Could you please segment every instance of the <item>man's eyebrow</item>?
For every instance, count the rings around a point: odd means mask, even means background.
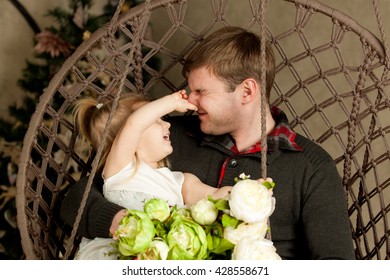
[[[210,90],[203,87],[200,87],[192,89],[191,88],[190,86],[190,92],[205,93],[209,91]]]

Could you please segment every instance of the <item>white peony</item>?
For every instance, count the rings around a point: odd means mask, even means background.
[[[276,249],[271,241],[267,239],[242,239],[237,245],[236,243],[234,250],[232,254],[232,259],[235,260],[281,260],[281,257],[276,253]]]
[[[201,199],[195,204],[191,206],[191,215],[194,220],[198,223],[202,225],[211,225],[216,219],[218,215],[218,210],[215,206],[214,203],[206,199]]]
[[[250,223],[252,224],[245,223],[241,223],[237,228],[229,227],[225,228],[224,233],[224,238],[230,241],[231,243],[236,244],[241,240],[244,239],[257,239],[264,238],[267,232],[268,227],[267,222],[266,220],[265,220],[258,223]]]
[[[144,252],[137,255],[138,260],[166,260],[170,249],[168,245],[167,245],[165,241],[159,238],[155,238],[151,243],[150,247]]]
[[[248,223],[255,223],[263,221],[267,219],[273,212],[275,208],[275,198],[272,197],[272,190],[268,190],[264,185],[255,180],[246,179],[241,181],[237,182],[232,189],[229,200],[230,212],[231,215],[238,219]]]

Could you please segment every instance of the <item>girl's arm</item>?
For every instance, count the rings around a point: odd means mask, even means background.
[[[215,199],[224,198],[228,195],[232,188],[231,186],[227,186],[220,188],[215,188],[201,182],[199,178],[192,174],[188,173],[184,173],[185,178],[182,189],[183,198],[185,203],[191,205],[204,198],[206,198],[210,195]]]
[[[136,110],[136,111],[129,116],[124,125],[116,137],[113,143],[104,168],[104,177],[108,178],[118,172],[127,164],[133,160],[136,151],[143,132],[151,125],[163,116],[172,112],[172,111],[185,112],[188,110],[197,110],[197,107],[187,101],[187,96],[184,89],[182,90],[163,97],[154,101],[150,102]]]
[[[207,198],[210,194],[214,199],[225,198],[231,191],[233,186],[226,186],[219,188],[215,188],[203,183],[198,177],[190,173],[184,173],[185,179],[182,188],[182,193],[185,204],[189,204],[190,205],[195,203],[204,198]],[[262,179],[258,179],[259,184],[265,181],[272,182],[272,178],[267,178],[266,180]]]

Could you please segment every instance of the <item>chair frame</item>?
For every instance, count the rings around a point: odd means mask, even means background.
[[[383,42],[372,33],[347,15],[315,0],[280,0],[296,7],[296,25],[276,35],[267,28],[267,34],[279,59],[276,67],[277,77],[288,71],[296,80],[296,84],[285,91],[280,79],[276,78],[274,89],[276,96],[271,104],[278,106],[285,106],[292,116],[291,123],[292,127],[299,129],[309,138],[322,145],[334,138],[344,152],[333,155],[336,163],[340,168],[349,205],[349,212],[356,255],[357,259],[390,259],[389,193],[390,179],[376,176],[390,170],[390,127],[383,116],[389,116],[390,103],[387,94],[390,84],[388,73],[389,62]],[[194,31],[183,22],[190,0],[151,0],[132,8],[125,14],[93,33],[91,37],[78,47],[62,66],[40,98],[24,139],[17,179],[17,216],[23,249],[27,259],[63,259],[67,253],[71,258],[77,248],[77,238],[69,252],[66,248],[72,229],[63,223],[58,216],[58,209],[64,195],[64,188],[76,182],[78,178],[69,173],[69,165],[74,162],[82,171],[81,176],[91,172],[92,156],[83,157],[77,152],[78,134],[71,120],[66,116],[74,101],[88,90],[102,100],[110,97],[109,91],[120,82],[120,74],[111,69],[106,69],[118,58],[122,66],[128,59],[135,63],[127,66],[133,80],[124,81],[126,87],[132,91],[148,92],[157,86],[164,86],[170,91],[185,87],[187,82],[174,83],[168,79],[170,71],[180,64],[192,48],[218,24],[229,24],[224,17],[226,1],[210,0],[215,19],[199,31]],[[328,18],[333,25],[330,44],[311,47],[303,31],[318,14]],[[320,80],[325,81],[327,89],[334,95],[318,104],[314,101],[303,113],[296,111],[292,100],[297,92],[311,96],[310,86]],[[164,10],[173,25],[157,42],[142,37],[152,13],[158,9]],[[363,55],[361,64],[353,67],[346,64],[337,46],[351,33],[360,40]],[[99,61],[93,51],[98,44],[110,51],[110,32],[125,34],[129,42],[112,49],[111,60]],[[192,38],[180,52],[174,53],[164,45],[178,30]],[[339,66],[323,70],[316,57],[326,48],[331,48],[339,59]],[[306,49],[290,56],[285,52],[282,41],[293,35],[297,35]],[[348,119],[335,124],[323,113],[338,102]],[[307,124],[314,115],[321,117],[328,127],[321,135],[312,135]],[[299,61],[310,58],[318,74],[303,78],[296,67]],[[340,92],[332,88],[330,77],[343,74],[352,89]],[[258,6],[260,1],[248,0],[252,9],[252,19],[244,27],[249,29],[259,25]],[[168,62],[160,69],[151,69],[147,64],[147,60],[158,55],[169,57]],[[97,70],[87,77],[79,70],[78,62],[86,60],[95,65]],[[103,73],[109,75],[112,82],[105,88],[100,88],[95,83],[96,76]],[[377,155],[370,143],[379,142],[385,150]],[[72,135],[66,142],[58,134],[63,128]],[[54,153],[60,149],[65,155],[61,162],[56,161]],[[142,74],[145,70],[151,77],[147,82],[143,81]],[[70,75],[78,82],[69,85]],[[144,55],[141,49],[145,45],[149,51]],[[33,161],[36,156],[42,159],[38,162]],[[379,209],[371,203],[375,200]],[[370,182],[376,182],[372,187]]]

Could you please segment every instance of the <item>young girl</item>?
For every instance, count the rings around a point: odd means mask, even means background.
[[[184,90],[165,96],[157,100],[150,102],[144,97],[134,94],[126,96],[120,99],[113,119],[109,127],[109,132],[99,166],[102,170],[102,174],[104,181],[103,192],[107,199],[129,209],[143,210],[144,203],[149,199],[157,197],[166,200],[171,205],[182,207],[186,204],[192,204],[210,195],[214,198],[222,198],[226,196],[232,187],[214,188],[202,183],[194,174],[170,171],[166,157],[173,151],[169,137],[169,130],[170,124],[161,118],[175,110],[182,113],[188,110],[197,110],[197,107],[187,101],[187,96]],[[106,123],[112,106],[111,102],[103,105],[91,98],[79,100],[75,107],[75,112],[77,123],[82,133],[95,149],[99,147]],[[107,256],[110,246],[111,239],[97,238],[91,240],[83,238],[76,259],[115,259],[115,256]]]

